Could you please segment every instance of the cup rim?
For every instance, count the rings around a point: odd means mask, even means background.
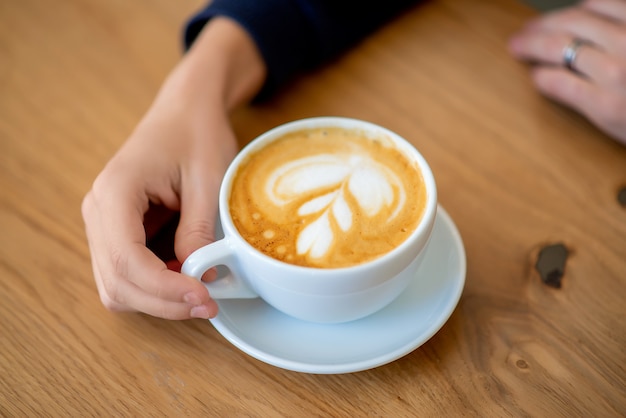
[[[354,118],[333,116],[319,116],[294,120],[277,126],[257,136],[244,146],[229,165],[220,188],[218,203],[223,232],[226,239],[234,239],[252,254],[270,264],[295,273],[308,273],[323,274],[327,272],[358,272],[362,270],[370,270],[386,263],[388,259],[396,257],[403,253],[405,248],[414,244],[426,235],[430,234],[436,215],[438,201],[436,181],[429,164],[416,147],[403,137],[387,128],[371,122]],[[268,143],[294,130],[319,128],[323,126],[362,129],[367,132],[375,132],[391,137],[395,143],[403,145],[402,151],[409,150],[420,169],[426,189],[426,202],[423,213],[418,225],[405,240],[393,249],[371,260],[356,265],[337,267],[320,267],[296,265],[281,261],[267,255],[254,247],[243,238],[235,226],[228,208],[229,193],[238,167],[251,153]]]

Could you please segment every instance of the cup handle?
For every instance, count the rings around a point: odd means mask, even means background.
[[[201,280],[203,274],[211,268],[220,265],[225,265],[230,270],[225,276],[221,277],[210,283],[202,282],[209,292],[210,296],[214,299],[240,299],[257,298],[258,296],[244,281],[236,271],[236,262],[231,245],[226,238],[200,248],[191,254],[185,261],[182,266],[181,272],[198,280]]]

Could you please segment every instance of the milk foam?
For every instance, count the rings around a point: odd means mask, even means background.
[[[330,127],[309,129],[291,132],[254,152],[239,166],[230,190],[229,209],[234,224],[245,240],[264,254],[290,264],[320,268],[336,268],[357,265],[374,259],[392,250],[406,240],[419,223],[424,210],[427,197],[419,167],[389,138],[383,135],[371,137],[361,131]]]
[[[333,186],[342,182],[348,173],[349,168],[343,164],[342,159],[337,156],[325,154],[307,157],[282,165],[272,172],[266,184],[266,192],[274,204],[281,206],[289,202],[305,193],[313,190],[317,190],[327,185]]]
[[[330,190],[319,196],[314,195],[298,208],[298,215],[302,217],[314,214],[320,214],[299,233],[296,242],[297,253],[315,258],[325,257],[331,249],[336,236],[332,223],[336,223],[342,231],[347,232],[355,226],[353,220],[357,212],[369,217],[375,216],[385,209],[392,209],[387,221],[392,220],[401,209],[406,199],[406,192],[403,184],[396,174],[383,165],[376,162],[364,149],[355,155],[356,150],[351,150],[350,154],[322,154],[301,158],[276,167],[270,175],[265,185],[265,191],[271,202],[278,207],[284,207],[295,200],[299,200],[315,191]],[[356,203],[351,206],[349,200]]]

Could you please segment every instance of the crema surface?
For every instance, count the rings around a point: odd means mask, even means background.
[[[391,139],[384,137],[370,138],[358,131],[335,128],[296,131],[276,140],[248,157],[240,166],[232,184],[230,199],[230,210],[235,226],[246,241],[262,252],[276,259],[293,264],[312,267],[333,268],[356,265],[376,258],[390,251],[404,241],[418,225],[424,210],[427,196],[422,176],[417,163],[409,160],[395,145]]]

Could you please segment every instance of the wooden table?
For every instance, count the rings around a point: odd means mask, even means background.
[[[618,191],[626,186],[626,148],[610,140],[578,115],[539,96],[531,85],[525,66],[512,60],[506,51],[506,39],[536,12],[512,0],[433,1],[408,12],[329,66],[300,78],[268,103],[242,109],[232,119],[242,144],[275,125],[298,118],[322,115],[352,116],[379,123],[410,139],[430,161],[438,182],[441,204],[453,217],[464,239],[468,263],[467,280],[460,303],[446,325],[424,345],[397,361],[368,371],[338,375],[312,375],[284,370],[259,361],[233,347],[206,320],[168,321],[137,314],[113,314],[101,307],[93,279],[80,209],[81,199],[107,160],[112,156],[148,107],[164,76],[180,57],[180,26],[203,1],[141,1],[69,0],[61,2],[3,1],[0,5],[0,415],[5,416],[480,416],[626,416],[626,208],[617,201]],[[541,247],[562,242],[569,254],[559,288],[544,284],[534,266]]]

